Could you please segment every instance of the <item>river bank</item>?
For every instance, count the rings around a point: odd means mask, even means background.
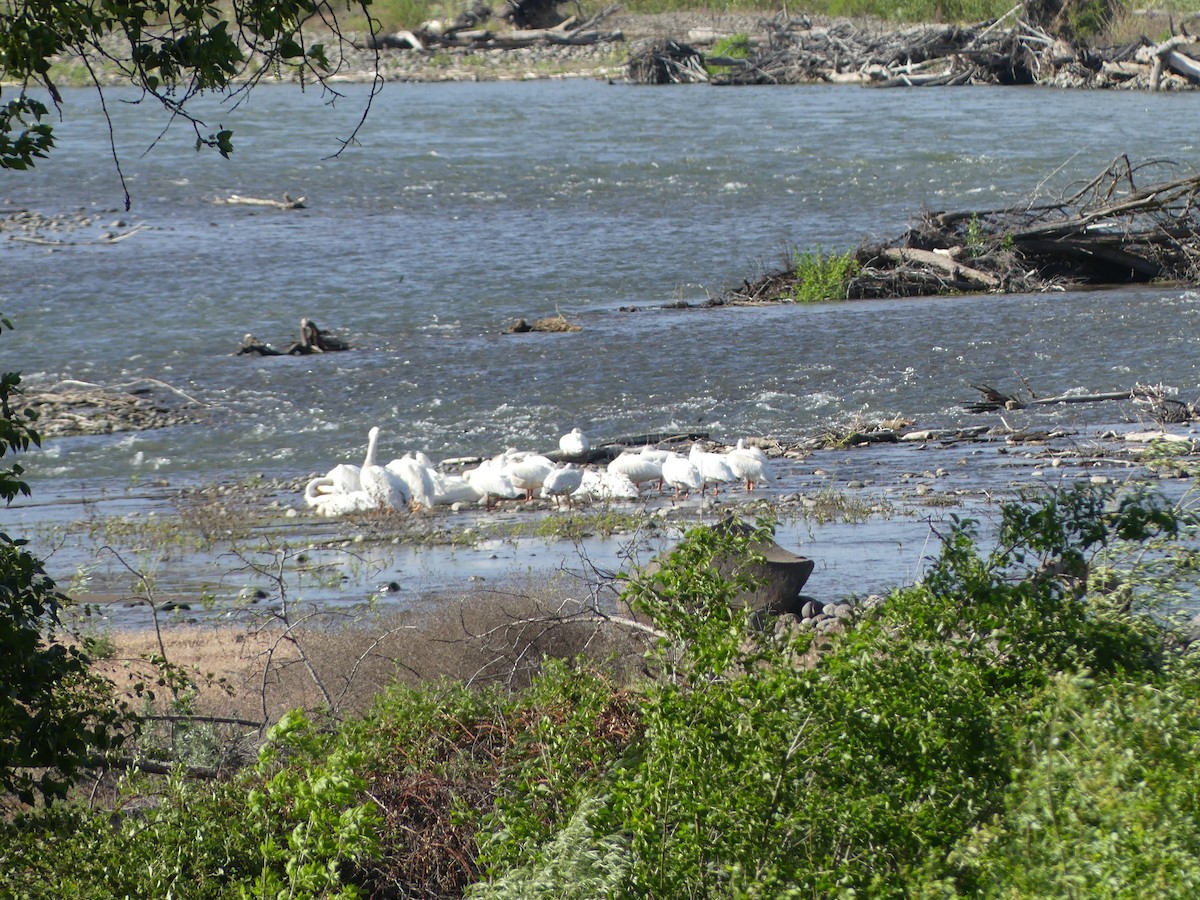
[[[907,25],[864,19],[692,12],[633,16],[613,7],[581,23],[569,20],[538,39],[518,31],[475,30],[470,39],[433,30],[350,38],[331,81],[454,82],[578,77],[643,83],[784,84],[830,83],[888,87],[959,86],[970,84],[1033,85],[1073,88],[1170,91],[1194,89],[1200,81],[1200,45],[1183,34],[1158,42],[1145,35],[1173,27],[1171,19],[1146,15],[1136,23],[1146,29],[1136,37],[1122,35],[1120,44],[1096,46],[1023,20],[1014,10],[1000,20],[972,25],[943,24]],[[280,71],[283,80],[296,77]]]

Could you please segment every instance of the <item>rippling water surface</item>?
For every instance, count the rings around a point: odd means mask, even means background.
[[[234,159],[198,152],[178,124],[147,151],[165,120],[148,106],[110,102],[134,210],[127,212],[93,93],[68,91],[57,151],[33,173],[5,173],[0,205],[44,212],[103,211],[101,222],[145,227],[118,244],[48,247],[9,240],[0,245],[0,309],[17,327],[2,336],[3,369],[18,368],[31,385],[68,378],[113,385],[146,376],[169,383],[207,405],[205,424],[138,434],[55,440],[25,460],[37,495],[71,497],[128,484],[151,473],[176,485],[249,475],[294,476],[360,458],[369,426],[382,425],[384,458],[417,448],[439,457],[497,451],[506,445],[547,448],[574,425],[597,437],[682,428],[729,439],[746,434],[801,436],[856,414],[902,414],[937,426],[961,420],[971,384],[1101,391],[1160,381],[1195,396],[1200,293],[1164,288],[1038,296],[923,299],[760,309],[618,311],[704,297],[778,264],[788,246],[846,249],[868,237],[895,237],[920,209],[979,209],[1016,203],[1040,186],[1051,193],[1092,176],[1120,153],[1198,163],[1193,96],[1016,89],[878,91],[837,87],[655,89],[578,81],[385,86],[354,146],[330,159],[361,114],[366,89],[350,85],[335,107],[292,87],[258,87],[240,108],[208,111],[208,123],[235,129]],[[316,357],[258,359],[230,355],[245,332],[284,346],[304,314],[354,342],[354,352]],[[509,322],[559,313],[584,327],[577,334],[505,336]],[[221,204],[231,193],[276,198],[285,192],[308,199],[302,212]]]

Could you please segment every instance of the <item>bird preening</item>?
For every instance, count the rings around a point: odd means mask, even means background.
[[[366,451],[361,464],[339,463],[323,475],[309,479],[304,491],[305,503],[321,515],[336,516],[360,513],[419,512],[443,505],[470,504],[493,510],[502,500],[519,500],[527,504],[539,497],[572,509],[578,503],[605,501],[631,501],[663,494],[669,488],[672,502],[687,499],[698,491],[704,498],[710,487],[715,498],[721,488],[744,484],[747,494],[769,478],[769,457],[759,448],[748,446],[743,438],[724,454],[707,450],[694,442],[687,455],[651,446],[623,450],[604,466],[580,465],[575,462],[587,457],[593,444],[578,427],[559,438],[560,457],[571,461],[559,463],[540,453],[508,448],[460,472],[443,472],[425,453],[413,450],[382,465],[378,460],[382,432],[378,425],[368,430]]]

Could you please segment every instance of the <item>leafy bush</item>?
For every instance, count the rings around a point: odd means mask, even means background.
[[[793,251],[791,260],[792,290],[790,299],[804,303],[846,299],[849,282],[858,273],[858,264],[853,253],[837,254],[825,254],[818,248],[814,251]]]
[[[115,812],[65,808],[29,813],[0,828],[0,896],[102,899],[136,897],[184,897],[194,900],[226,898],[350,898],[362,895],[348,879],[349,863],[364,861],[376,853],[380,821],[373,805],[360,800],[366,783],[357,772],[360,761],[351,750],[320,734],[298,713],[287,716],[270,734],[256,766],[230,782],[196,783],[174,775],[165,782],[155,805]]]
[[[748,616],[729,601],[745,586],[737,574],[719,576],[713,561],[749,550],[731,534],[697,528],[652,576],[635,577],[629,598],[665,635],[655,660],[664,677],[645,686],[639,703],[642,732],[591,795],[604,798],[587,817],[589,857],[619,863],[629,876],[618,896],[906,896],[918,890],[951,893],[970,880],[971,837],[989,821],[1008,828],[1003,811],[1028,800],[1012,776],[1026,764],[1031,732],[1050,692],[1063,678],[1091,677],[1099,684],[1155,684],[1169,673],[1158,624],[1090,596],[1085,586],[1090,560],[1122,543],[1173,539],[1183,523],[1176,512],[1151,496],[1076,489],[1004,505],[994,549],[981,550],[973,522],[956,520],[923,584],[897,592],[842,634],[816,644],[807,632],[784,638],[749,630]],[[498,884],[535,884],[563,854],[550,837],[540,855],[525,845],[512,870],[492,858]],[[1014,839],[1012,855],[989,860],[985,876],[1017,863],[1021,843]],[[1154,873],[1164,879],[1170,853],[1163,853]],[[1048,880],[1037,895],[1056,895]],[[1117,742],[1105,752],[1129,752]]]
[[[1102,683],[1081,674],[1058,675],[1033,705],[1018,741],[1026,750],[1005,793],[1004,809],[966,835],[949,858],[956,874],[937,883],[946,895],[998,896],[1193,897],[1200,886],[1200,822],[1194,801],[1200,788],[1200,698],[1194,662],[1188,661],[1172,677],[1147,683],[1123,681]]]

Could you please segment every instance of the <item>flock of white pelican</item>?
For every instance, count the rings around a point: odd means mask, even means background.
[[[650,447],[624,451],[603,467],[558,463],[541,454],[508,449],[459,474],[444,473],[422,452],[408,453],[381,466],[377,461],[380,428],[370,428],[366,453],[361,466],[341,462],[324,475],[310,479],[305,488],[305,502],[321,515],[334,516],[378,510],[418,510],[459,503],[480,504],[490,511],[501,498],[533,500],[536,495],[572,506],[577,502],[638,499],[644,486],[655,485],[660,492],[670,486],[673,499],[688,497],[695,490],[705,495],[710,487],[715,495],[723,485],[744,484],[747,491],[753,491],[758,483],[770,479],[767,454],[739,439],[736,446],[723,453],[707,452],[694,443],[688,455]],[[561,456],[585,459],[592,444],[578,427],[559,440]]]

